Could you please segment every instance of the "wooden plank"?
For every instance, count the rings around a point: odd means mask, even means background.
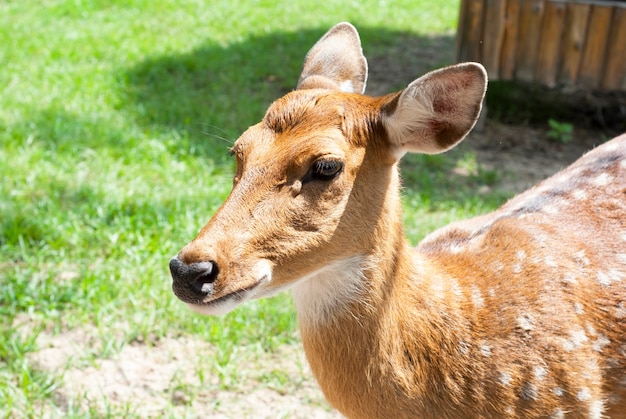
[[[467,27],[468,13],[467,0],[462,0],[461,2],[459,16],[457,31],[456,48],[456,52],[457,62],[462,62],[467,61]]]
[[[559,73],[559,81],[566,84],[573,84],[577,82],[587,28],[588,17],[591,8],[588,4],[570,3],[567,6],[566,19],[560,58],[561,64],[561,69]]]
[[[559,2],[557,3],[548,1],[545,6],[545,14],[541,32],[541,38],[539,48],[535,77],[536,80],[549,87],[554,87],[556,83],[559,63],[559,53],[561,46],[562,36],[565,22],[566,4]]]
[[[482,58],[483,23],[484,9],[484,0],[467,0],[467,15],[466,22],[467,26],[466,35],[466,60],[481,62]]]
[[[500,79],[505,80],[512,80],[515,74],[517,51],[517,43],[519,32],[519,22],[521,6],[521,0],[508,0],[506,6],[504,35],[502,45],[502,49],[499,68],[500,68],[499,75]]]
[[[607,45],[607,50],[604,74],[601,87],[606,90],[626,90],[626,8],[620,8],[616,7],[613,13],[613,19]]]
[[[487,73],[491,79],[498,79],[500,75],[500,55],[502,51],[502,42],[504,39],[504,30],[506,15],[506,0],[485,0],[485,21],[483,35],[483,57],[482,62],[487,69]]]
[[[603,73],[607,43],[611,24],[613,7],[594,5],[592,7],[585,45],[579,75],[578,83],[591,87],[599,87],[600,85]]]
[[[521,7],[520,26],[518,40],[518,52],[515,78],[521,80],[534,81],[535,67],[538,55],[538,49],[544,13],[544,0],[524,0]]]

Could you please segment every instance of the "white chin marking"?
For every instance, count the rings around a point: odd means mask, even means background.
[[[236,308],[239,304],[232,299],[228,299],[216,304],[206,305],[193,304],[187,303],[188,307],[197,313],[204,315],[217,316],[221,316],[226,314]]]

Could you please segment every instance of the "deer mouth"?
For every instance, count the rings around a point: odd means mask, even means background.
[[[192,301],[185,301],[191,309],[201,314],[210,315],[217,315],[226,314],[238,306],[249,300],[254,299],[260,286],[269,281],[269,276],[265,275],[253,284],[236,290],[215,298],[212,296],[204,299]]]
[[[204,300],[199,304],[204,305],[208,305],[219,304],[225,301],[229,300],[240,301],[242,302],[247,299],[246,297],[254,290],[264,281],[265,277],[260,280],[254,284],[226,294],[220,297],[214,298],[209,300],[207,299]]]

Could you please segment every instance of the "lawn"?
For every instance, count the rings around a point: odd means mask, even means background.
[[[250,304],[222,318],[206,318],[193,314],[173,296],[167,266],[169,258],[193,237],[229,193],[234,163],[226,152],[238,134],[261,118],[268,103],[294,87],[304,54],[320,35],[336,22],[349,20],[361,30],[366,56],[397,50],[401,40],[454,36],[459,1],[301,1],[45,0],[5,0],[0,2],[0,353],[0,417],[105,417],[132,416],[138,406],[103,403],[63,389],[73,367],[96,366],[132,345],[157,346],[164,340],[200,339],[212,348],[202,355],[204,369],[194,372],[212,385],[236,391],[241,373],[234,354],[278,353],[287,345],[298,345],[297,324],[289,294]],[[502,196],[479,196],[471,191],[496,177],[479,169],[470,154],[445,156],[411,156],[404,168],[407,231],[414,242],[439,225],[491,209],[501,202]],[[89,349],[46,369],[38,356],[52,337],[76,337],[78,333]],[[460,164],[474,174],[460,183],[446,175]],[[266,380],[280,381],[282,377],[270,374]],[[183,386],[173,391],[199,391]]]

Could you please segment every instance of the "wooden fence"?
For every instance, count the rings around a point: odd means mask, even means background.
[[[575,0],[462,0],[457,37],[457,61],[477,61],[484,64],[491,79],[536,81],[551,87],[558,85],[578,85],[593,89],[610,90],[626,90],[626,0],[615,1]]]

